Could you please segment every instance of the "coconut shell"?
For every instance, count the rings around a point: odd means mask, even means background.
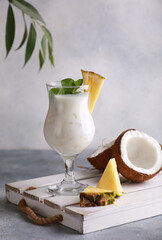
[[[128,167],[122,159],[121,156],[121,147],[120,149],[121,144],[121,140],[123,136],[126,132],[132,130],[136,130],[134,129],[130,129],[121,133],[117,139],[116,140],[113,146],[112,152],[112,156],[115,158],[117,165],[118,170],[122,176],[123,176],[127,179],[132,181],[133,182],[143,182],[148,180],[152,178],[161,171],[161,169],[154,174],[150,175],[138,172]]]
[[[112,151],[113,145],[110,147],[109,147],[102,152],[97,155],[98,156],[92,157],[88,157],[87,159],[90,163],[92,165],[97,169],[103,171],[104,171],[104,170],[106,167],[111,157],[112,159]]]
[[[87,159],[91,165],[93,165],[95,168],[99,170],[104,171],[107,165],[109,160],[111,159],[109,158],[114,158],[113,153],[113,148],[115,141],[113,141],[112,144],[110,143],[107,148],[97,155],[95,157],[91,156],[87,158]],[[131,130],[136,130],[134,129],[129,129],[121,133],[123,134],[128,131]]]

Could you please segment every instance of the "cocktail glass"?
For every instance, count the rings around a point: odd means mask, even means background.
[[[88,104],[89,94],[88,85],[81,86],[74,89],[73,94],[62,94],[62,89],[60,93],[54,94],[51,90],[52,88],[71,89],[77,87],[66,86],[62,87],[60,82],[47,83],[47,87],[49,99],[49,107],[48,111],[44,125],[44,135],[47,142],[50,147],[54,150],[59,153],[64,161],[65,165],[65,176],[61,183],[52,185],[48,187],[48,191],[53,194],[53,193],[61,195],[76,195],[86,187],[86,185],[76,181],[73,170],[74,162],[76,158],[91,142],[94,136],[95,128],[93,120],[88,108]]]

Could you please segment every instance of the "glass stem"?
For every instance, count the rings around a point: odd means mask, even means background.
[[[63,157],[65,164],[65,173],[64,182],[75,182],[74,171],[73,173],[74,165],[74,161],[76,158],[76,156],[72,156],[68,157],[63,156]]]

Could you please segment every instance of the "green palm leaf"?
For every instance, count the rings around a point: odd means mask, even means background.
[[[22,11],[23,17],[25,28],[22,40],[19,46],[16,50],[20,49],[23,45],[25,42],[27,38],[27,32],[28,34],[27,27],[27,26],[24,14]]]
[[[40,71],[45,61],[46,55],[46,38],[44,34],[41,41],[41,49],[39,51],[39,55],[40,69]]]
[[[51,46],[53,45],[53,41],[52,36],[49,30],[44,26],[40,25],[42,30],[44,33],[44,34],[46,37],[48,41]]]
[[[44,26],[40,25],[41,28],[44,33],[44,34],[46,37],[48,41],[48,49],[49,59],[51,63],[52,66],[54,66],[54,62],[53,51],[53,39],[51,34],[49,30]]]
[[[54,62],[53,51],[52,45],[48,42],[48,49],[49,59],[50,61],[52,66],[54,66]]]
[[[7,16],[6,27],[6,36],[4,37],[6,37],[5,41],[6,39],[5,43],[6,41],[6,57],[7,57],[10,51],[14,41],[15,35],[15,20],[13,10],[11,6],[12,5],[9,5],[8,10]]]
[[[25,66],[27,62],[28,62],[31,57],[35,47],[36,39],[36,35],[37,37],[35,27],[33,21],[30,26],[29,36],[28,39],[26,48],[25,57],[25,61],[24,66]]]
[[[10,0],[10,1],[14,6],[18,8],[22,11],[29,16],[34,19],[36,19],[44,24],[45,24],[44,20],[43,19],[37,10],[37,9],[27,2],[23,0]]]

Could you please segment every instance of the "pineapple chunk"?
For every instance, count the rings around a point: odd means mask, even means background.
[[[81,192],[85,192],[88,193],[86,192],[94,193],[92,192],[97,193],[101,193],[108,192],[112,193],[112,191],[111,190],[107,190],[95,187],[89,186],[88,186]]]
[[[98,74],[93,72],[89,72],[87,71],[81,70],[82,72],[83,80],[83,84],[85,85],[89,85],[89,99],[88,103],[89,105],[89,109],[90,113],[92,113],[98,97],[99,95],[104,82],[105,78]]]
[[[84,190],[84,191],[80,193],[80,206],[83,207],[103,206],[110,205],[108,204],[113,204],[115,200],[115,195],[113,191],[106,190],[93,187],[89,186]]]
[[[122,196],[123,192],[123,190],[120,181],[118,173],[117,168],[116,162],[114,158],[110,159],[106,167],[100,180],[97,185],[97,188],[99,188],[111,190],[117,195],[115,196]]]

